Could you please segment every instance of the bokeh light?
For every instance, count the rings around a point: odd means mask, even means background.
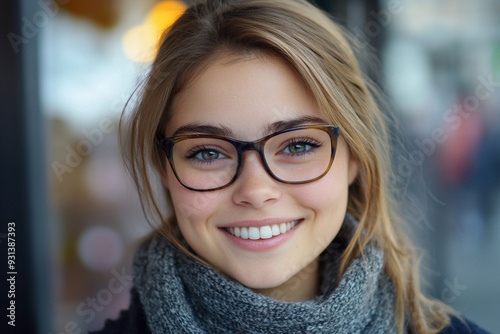
[[[122,48],[127,57],[133,61],[145,63],[152,62],[155,57],[157,52],[158,42],[165,30],[169,28],[186,9],[187,7],[183,2],[177,1],[162,1],[155,5],[148,14],[144,23],[133,27],[126,32],[122,40]]]
[[[108,272],[118,265],[124,254],[124,246],[122,238],[116,230],[106,226],[101,226],[97,225],[86,229],[81,236],[78,242],[78,254],[81,261],[88,268],[100,272]]]
[[[155,5],[150,12],[147,19],[147,22],[158,30],[162,31],[169,27],[176,21],[179,16],[183,14],[187,7],[184,3],[177,1],[164,1]]]

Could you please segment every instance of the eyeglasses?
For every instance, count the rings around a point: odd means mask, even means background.
[[[266,170],[272,178],[280,182],[288,184],[301,184],[315,181],[327,174],[333,162],[340,129],[336,126],[330,125],[312,125],[296,127],[274,133],[255,141],[241,141],[221,136],[201,134],[183,135],[167,138],[156,136],[156,142],[164,151],[174,173],[177,179],[185,188],[196,191],[210,191],[225,188],[235,181],[240,171],[244,152],[253,150],[257,151]]]

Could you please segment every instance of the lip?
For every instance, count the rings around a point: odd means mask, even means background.
[[[223,234],[236,246],[244,250],[256,252],[270,250],[279,247],[292,237],[301,225],[304,219],[285,219],[282,218],[278,219],[272,219],[240,221],[220,228]],[[268,239],[257,239],[259,240],[245,239],[234,236],[227,231],[226,228],[233,227],[259,227],[268,225],[279,224],[293,221],[298,220],[297,225],[286,233],[275,236]]]

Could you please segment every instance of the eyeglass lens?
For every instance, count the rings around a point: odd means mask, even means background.
[[[322,175],[330,166],[332,151],[332,143],[329,133],[320,129],[313,128],[296,130],[279,134],[268,139],[264,146],[264,152],[265,162],[273,176],[281,181],[293,183],[307,182]],[[175,143],[172,149],[172,161],[178,177],[182,184],[190,188],[202,190],[211,189],[222,187],[231,182],[237,172],[238,166],[238,155],[236,147],[230,142],[226,140],[208,137],[190,138]]]

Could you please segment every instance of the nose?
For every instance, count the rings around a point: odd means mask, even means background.
[[[236,204],[254,208],[260,208],[273,203],[281,197],[281,190],[278,182],[269,175],[260,159],[258,152],[254,151],[246,151],[243,156],[242,166],[237,179],[234,185],[235,186],[232,197]]]

